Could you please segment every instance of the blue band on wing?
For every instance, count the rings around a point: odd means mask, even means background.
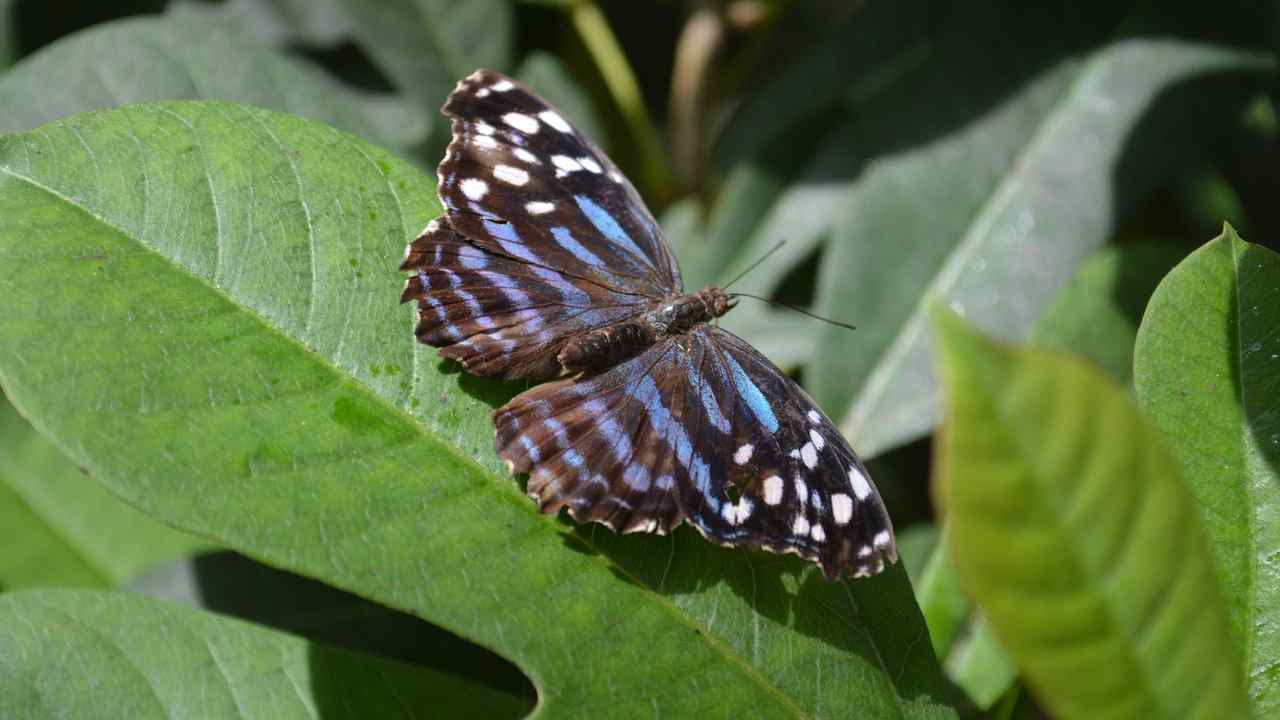
[[[621,227],[612,215],[602,208],[587,196],[579,194],[574,196],[575,201],[589,220],[605,237],[614,242],[625,247],[645,264],[649,264],[644,253]]]
[[[779,423],[767,400],[756,385],[732,356],[725,355],[734,376],[735,383],[751,411],[759,421],[763,425],[772,433],[778,431]]]
[[[566,227],[551,227],[551,232],[557,243],[573,254],[577,258],[597,267],[606,267],[604,262],[576,240]]]

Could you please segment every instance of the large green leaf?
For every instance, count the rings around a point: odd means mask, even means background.
[[[1139,401],[1168,441],[1204,519],[1226,597],[1231,625],[1250,678],[1250,692],[1262,717],[1280,713],[1280,254],[1244,241],[1228,226],[1221,236],[1196,251],[1167,276],[1155,292],[1139,330],[1134,361],[1134,379]]]
[[[1009,348],[996,344],[938,305],[934,312],[946,398],[945,420],[938,437],[936,497],[945,514],[944,539],[963,585],[979,604],[995,633],[1046,705],[1061,717],[1249,718],[1250,707],[1204,531],[1192,499],[1178,479],[1177,466],[1124,390],[1090,364],[1042,350]]]
[[[0,77],[0,132],[28,129],[78,112],[161,99],[222,99],[286,111],[315,119],[392,147],[403,148],[420,141],[428,127],[418,109],[394,99],[359,92],[342,85],[319,70],[273,50],[220,23],[181,15],[170,17],[129,19],[100,25],[58,41],[27,58]]]
[[[115,498],[63,456],[51,442],[38,434],[0,395],[0,518],[0,590],[46,585],[116,586],[155,565],[206,547],[207,543],[164,527]]]
[[[784,717],[856,706],[868,716],[945,717],[949,691],[924,636],[926,631],[900,566],[874,579],[832,584],[799,559],[717,548],[684,529],[670,537],[618,536],[597,527],[576,529],[539,514],[492,454],[489,409],[515,390],[461,374],[411,337],[413,309],[398,306],[402,247],[438,209],[431,180],[384,152],[337,131],[290,116],[225,104],[167,103],[85,115],[0,141],[0,293],[11,300],[0,320],[0,379],[16,404],[116,494],[179,527],[199,532],[261,560],[419,615],[512,659],[534,679],[545,711],[576,716],[605,706],[627,715],[708,711]]]
[[[131,718],[362,718],[519,717],[524,705],[517,699],[465,678],[321,645],[235,620],[129,595],[89,591],[49,590],[10,593],[0,599],[0,716],[13,719],[126,717]]]

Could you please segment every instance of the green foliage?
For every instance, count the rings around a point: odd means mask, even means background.
[[[564,527],[539,515],[490,454],[489,404],[509,392],[493,383],[462,381],[405,331],[412,313],[396,304],[398,247],[437,210],[429,178],[356,138],[293,117],[224,104],[166,103],[85,115],[0,140],[0,256],[25,272],[5,278],[5,289],[21,301],[1,322],[0,379],[18,404],[57,437],[76,438],[68,453],[117,494],[166,521],[261,559],[415,613],[502,652],[533,674],[544,708],[571,715],[603,699],[627,713],[699,708],[707,698],[693,688],[654,693],[686,675],[737,689],[734,702],[765,716],[853,703],[933,717],[941,710],[927,699],[945,695],[926,645],[913,644],[903,627],[924,629],[901,571],[848,588],[829,584],[803,563],[720,550],[684,533],[654,556],[652,538],[567,536]],[[606,666],[637,651],[636,636],[669,658],[661,663],[636,662],[624,676],[583,681],[579,666]],[[78,332],[49,334],[47,327],[75,320]],[[808,669],[821,664],[829,682],[813,684]],[[84,153],[54,153],[74,138]],[[833,610],[847,622],[829,623]]]
[[[62,454],[55,445],[35,431],[4,398],[0,396],[0,526],[6,549],[0,556],[0,590],[63,585],[111,587],[127,581],[153,566],[204,548],[206,543],[170,530],[113,497]]]
[[[1215,558],[1237,647],[1250,676],[1250,690],[1260,716],[1269,717],[1280,711],[1280,577],[1280,362],[1280,254],[1243,241],[1229,225],[1221,236],[1197,250],[1164,279],[1154,294],[1139,331],[1134,360],[1135,385],[1139,401],[1167,441],[1201,513]]]
[[[1226,219],[1277,247],[1280,143],[1274,120],[1274,6],[1086,1],[1071,4],[741,3],[275,0],[0,3],[0,615],[0,717],[505,717],[1040,717],[1239,717],[1280,713],[1280,334],[1280,261],[1230,231],[1187,256]],[[476,379],[412,340],[413,309],[399,305],[401,250],[439,210],[433,173],[450,131],[438,109],[458,79],[481,65],[512,74],[541,92],[618,161],[662,218],[691,289],[730,279],[783,239],[783,248],[733,287],[859,326],[852,333],[749,299],[722,321],[800,379],[870,463],[897,526],[903,562],[877,578],[831,584],[799,558],[713,546],[686,528],[668,537],[624,536],[539,515],[492,453],[491,409],[525,387]],[[989,341],[931,301],[1020,348]],[[942,414],[947,417],[934,448],[923,442]]]
[[[517,717],[519,701],[468,679],[319,645],[232,619],[125,595],[86,591],[44,590],[0,595],[0,613],[7,621],[0,626],[0,715],[17,720],[30,718],[126,716],[131,718],[220,717],[306,718],[433,717]]]
[[[93,28],[40,51],[0,77],[0,120],[0,131],[26,130],[74,113],[158,99],[217,98],[263,106],[313,118],[395,148],[406,149],[422,139],[428,126],[422,117],[405,102],[347,88],[313,68],[272,49],[257,45],[241,31],[216,23],[181,17],[126,20]],[[50,84],[50,78],[63,79]]]
[[[1177,466],[1124,390],[1090,366],[1043,350],[1004,348],[972,330],[953,314],[934,305],[934,321],[939,340],[941,374],[947,389],[935,492],[946,519],[944,538],[960,579],[984,609],[994,631],[1048,707],[1064,717],[1250,717],[1250,705],[1198,512],[1178,477]]]

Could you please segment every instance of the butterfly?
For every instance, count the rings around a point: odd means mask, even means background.
[[[565,508],[576,522],[600,522],[616,531],[665,534],[686,521],[713,543],[795,554],[818,564],[829,579],[875,575],[898,558],[890,519],[864,465],[826,415],[800,387],[747,342],[712,323],[735,306],[736,298],[716,286],[685,294],[679,267],[658,225],[635,190],[609,158],[572,126],[558,110],[515,81],[491,70],[479,70],[459,82],[442,109],[452,123],[452,139],[438,168],[438,195],[445,209],[408,247],[401,269],[410,273],[400,301],[417,301],[416,337],[476,375],[540,383],[493,412],[496,452],[514,474],[528,474],[527,492],[547,514]]]

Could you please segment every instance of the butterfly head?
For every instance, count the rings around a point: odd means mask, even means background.
[[[704,305],[708,315],[712,318],[717,318],[724,315],[737,305],[737,298],[732,297],[721,288],[717,286],[711,285],[698,292],[696,296]]]

